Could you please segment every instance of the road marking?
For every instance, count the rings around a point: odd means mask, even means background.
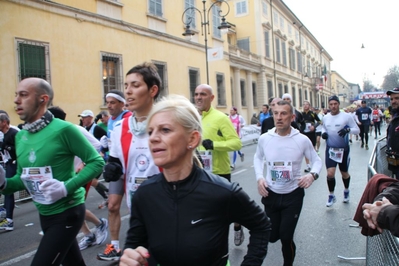
[[[14,258],[10,260],[0,264],[0,266],[6,266],[13,265],[23,260],[28,259],[36,254],[36,250],[33,251],[29,252],[18,257]],[[130,218],[130,215],[126,215],[122,217],[121,216],[121,221],[125,220]],[[83,237],[83,233],[79,233],[77,237],[77,238],[82,237]],[[94,227],[90,230],[94,230],[96,228]],[[40,235],[40,232],[39,233]]]
[[[242,169],[242,170],[235,172],[231,174],[232,176],[235,175],[239,174],[243,172],[247,171],[247,169]]]
[[[1,264],[0,265],[1,266],[12,265],[17,263],[21,261],[29,258],[35,254],[36,252],[36,250],[30,252],[15,258],[5,262]]]

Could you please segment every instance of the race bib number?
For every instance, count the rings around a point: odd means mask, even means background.
[[[329,157],[330,159],[335,161],[339,163],[342,163],[344,153],[344,149],[342,148],[330,148],[329,151]]]
[[[32,198],[35,202],[46,205],[54,203],[56,201],[50,201],[46,200],[43,194],[39,188],[40,184],[45,181],[53,178],[52,170],[51,166],[46,166],[44,167],[37,167],[23,168],[22,170],[21,179]]]
[[[212,173],[212,163],[213,161],[212,156],[212,152],[210,151],[199,151],[199,153],[203,162],[204,170],[209,172]]]
[[[312,123],[306,123],[305,126],[304,132],[308,133],[308,132],[312,131],[311,130]]]
[[[369,119],[369,115],[366,113],[362,113],[362,120],[368,120]]]
[[[147,180],[147,177],[136,177],[134,178],[134,182],[132,182],[133,177],[129,177],[129,182],[128,184],[129,188],[128,193],[129,197],[128,201],[129,205],[128,203],[129,210],[131,205],[130,204],[132,200],[134,194],[142,183],[146,180]]]
[[[292,162],[290,161],[278,161],[276,162],[268,162],[268,168],[270,172],[271,179],[273,183],[279,185],[279,184],[283,185],[284,184],[291,181],[293,179],[292,166]]]

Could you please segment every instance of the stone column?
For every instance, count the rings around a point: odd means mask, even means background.
[[[236,68],[234,68],[234,90],[235,108],[236,106],[238,110],[241,110],[242,107],[241,102],[241,96],[240,79],[240,69]]]
[[[253,101],[253,97],[252,80],[252,72],[247,70],[246,75],[247,89],[247,98],[246,96],[247,102],[247,116],[245,119],[248,125],[250,122],[252,115],[254,111]]]

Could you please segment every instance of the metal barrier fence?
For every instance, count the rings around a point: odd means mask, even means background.
[[[384,230],[382,234],[371,237],[367,237],[366,264],[368,266],[395,266],[399,265],[399,239],[391,234],[388,230]],[[387,162],[385,158],[386,144],[386,138],[384,138],[379,140],[376,144],[374,148],[369,162],[368,169],[368,180],[377,173],[384,174],[391,177],[392,172],[388,170],[388,166]]]

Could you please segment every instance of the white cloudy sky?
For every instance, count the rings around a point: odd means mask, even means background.
[[[382,85],[383,78],[387,73],[388,69],[395,65],[399,65],[399,0],[326,0],[282,0],[313,35],[330,55],[333,59],[331,65],[331,69],[337,71],[347,82],[358,83],[362,88],[363,82],[363,78],[366,77],[372,81],[375,86]],[[362,42],[366,48],[361,50]]]

